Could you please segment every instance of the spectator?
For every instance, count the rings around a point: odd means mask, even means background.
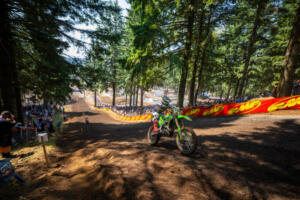
[[[47,120],[46,125],[47,128],[49,133],[52,133],[56,131],[54,130],[52,120]]]
[[[1,113],[0,120],[0,152],[4,158],[11,158],[15,157],[10,154],[12,142],[12,137],[13,133],[18,132],[18,128],[14,128],[15,124],[14,116],[8,111],[4,111]]]
[[[259,98],[263,98],[264,96],[264,94],[262,93],[260,93]]]
[[[300,95],[300,78],[297,82],[297,84],[293,87],[292,92],[292,96],[295,95]]]
[[[36,125],[37,125],[37,128],[38,132],[42,132],[45,131],[45,126],[43,122],[43,120],[44,119],[40,118],[39,119]]]
[[[277,98],[278,92],[278,83],[275,83],[274,87],[271,93],[271,96],[275,98]]]
[[[29,113],[27,109],[25,112],[26,119],[28,119],[29,115]]]

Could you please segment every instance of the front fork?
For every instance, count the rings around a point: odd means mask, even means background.
[[[181,128],[178,122],[177,118],[175,118],[175,122],[177,127],[179,138],[180,142],[182,139]]]

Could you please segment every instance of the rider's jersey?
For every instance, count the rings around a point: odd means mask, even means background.
[[[168,104],[160,104],[156,106],[156,109],[159,114],[163,114],[166,110],[170,108],[170,105]]]

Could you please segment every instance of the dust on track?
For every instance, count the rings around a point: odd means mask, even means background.
[[[250,199],[300,199],[300,121],[297,114],[280,118],[266,115],[254,116],[208,117],[195,119],[187,125],[195,130],[199,143],[196,153],[189,157],[181,155],[176,147],[174,138],[163,138],[157,147],[150,147],[145,140],[146,130],[150,123],[128,123],[115,120],[105,113],[91,110],[82,98],[78,102],[71,105],[72,112],[68,113],[67,129],[58,139],[56,152],[50,157],[54,166],[48,170],[39,162],[31,163],[31,171],[19,169],[20,173],[28,178],[29,184],[24,190],[24,197],[28,199],[164,199]],[[83,127],[86,115],[91,123],[88,128]],[[84,128],[85,134],[81,133],[80,128]]]

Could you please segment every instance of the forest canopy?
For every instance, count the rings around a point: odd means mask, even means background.
[[[113,89],[113,100],[112,105],[116,105],[116,93],[120,91],[129,96],[130,105],[137,104],[139,94],[141,106],[143,106],[143,93],[157,86],[173,89],[178,93],[178,106],[183,108],[184,104],[195,105],[198,96],[204,93],[210,93],[225,99],[243,98],[247,96],[256,96],[265,91],[270,91],[275,83],[279,82],[278,96],[290,96],[294,81],[300,78],[299,58],[300,46],[300,0],[290,0],[181,0],[174,1],[160,0],[127,0],[130,5],[127,16],[123,16],[117,1],[55,0],[3,0],[0,4],[1,13],[0,50],[1,61],[0,84],[0,110],[10,110],[20,117],[22,112],[22,103],[25,94],[33,94],[34,98],[49,101],[64,102],[70,95],[74,86],[95,91]],[[69,48],[71,43],[86,50],[86,58],[82,60],[74,58],[70,59],[64,54],[64,50]],[[90,38],[91,43],[71,37],[68,33],[76,30]],[[87,30],[76,28],[77,24],[86,24],[97,28]]]

